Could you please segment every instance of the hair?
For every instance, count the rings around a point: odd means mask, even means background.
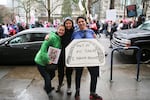
[[[78,20],[81,19],[85,19],[83,20],[87,21],[85,17],[81,16],[79,16],[78,18],[77,16],[76,23],[78,23]]]
[[[57,26],[57,30],[59,27],[64,27],[64,28],[66,27],[62,24],[61,24]]]
[[[74,30],[74,23],[71,17],[66,17],[64,21],[64,25],[65,27],[65,23],[68,21],[71,21],[72,25],[72,29]]]
[[[57,36],[59,34],[57,33],[59,28],[62,27],[64,27],[65,30],[65,26],[62,24],[61,24],[57,26],[57,30],[56,32]]]

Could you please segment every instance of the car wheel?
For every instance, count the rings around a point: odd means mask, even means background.
[[[150,60],[150,50],[146,49],[142,49],[141,54],[141,61],[145,62],[149,62]]]

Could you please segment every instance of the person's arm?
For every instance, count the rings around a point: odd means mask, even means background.
[[[44,39],[47,40],[49,39],[49,35],[51,34],[47,34]]]
[[[98,37],[97,36],[96,33],[92,30],[93,39],[94,38]]]
[[[48,36],[46,40],[44,40],[41,47],[42,57],[43,58],[45,63],[50,64],[51,64],[51,61],[48,55],[48,51],[47,51],[50,45],[52,45],[52,39],[53,41],[52,36],[51,37],[49,33],[47,36]]]
[[[74,31],[71,37],[71,42],[74,38],[75,32]]]
[[[94,32],[93,36],[95,39],[97,37],[95,33]]]

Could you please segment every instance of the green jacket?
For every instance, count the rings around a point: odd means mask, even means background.
[[[49,36],[49,39],[48,40],[44,40],[42,44],[40,49],[36,55],[34,61],[38,64],[44,66],[46,66],[50,61],[50,59],[48,55],[48,50],[49,46],[51,46],[57,48],[61,48],[61,39],[56,33],[52,32],[51,32]]]

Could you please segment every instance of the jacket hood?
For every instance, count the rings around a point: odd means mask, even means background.
[[[72,21],[73,22],[72,18],[71,17],[67,17],[64,19],[64,23],[68,20]]]

